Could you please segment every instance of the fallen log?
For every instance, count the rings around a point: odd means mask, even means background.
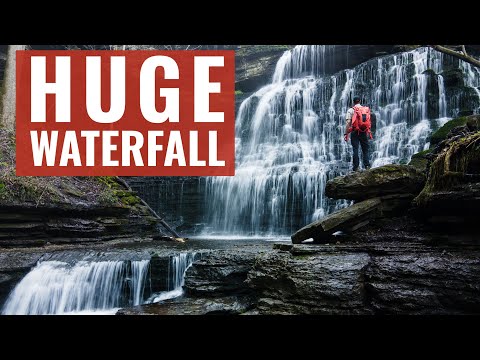
[[[295,244],[301,243],[305,240],[312,238],[316,241],[321,241],[329,238],[334,233],[338,231],[350,231],[353,229],[357,229],[368,224],[370,219],[376,218],[381,210],[381,204],[382,202],[380,198],[373,198],[355,204],[347,208],[342,209],[331,214],[324,218],[310,224],[304,227],[291,236],[292,242]]]

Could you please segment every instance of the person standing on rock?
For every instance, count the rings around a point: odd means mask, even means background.
[[[346,133],[344,134],[344,138],[347,143],[350,132],[351,134],[351,141],[353,149],[353,171],[358,171],[359,165],[359,148],[361,145],[363,165],[365,169],[370,169],[369,154],[369,144],[368,140],[372,138],[371,127],[371,116],[370,107],[362,106],[360,97],[356,96],[353,99],[353,107],[348,110],[346,114]]]

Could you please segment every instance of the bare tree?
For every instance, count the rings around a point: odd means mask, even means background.
[[[7,56],[3,86],[4,90],[1,100],[0,117],[1,122],[6,130],[13,132],[15,129],[16,107],[16,50],[23,50],[27,49],[27,45],[8,45]]]

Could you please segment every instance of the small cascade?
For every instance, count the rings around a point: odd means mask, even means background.
[[[3,307],[1,314],[6,315],[48,315],[77,314],[114,314],[119,308],[141,305],[181,296],[186,272],[198,256],[196,252],[184,252],[168,257],[168,270],[161,275],[165,277],[166,291],[151,295],[151,260],[101,261],[90,261],[91,255],[85,256],[80,261],[76,261],[68,254],[62,254],[58,256],[50,256],[49,260],[41,261],[19,282],[9,296]]]
[[[195,252],[185,252],[170,257],[169,264],[167,282],[167,291],[162,292],[154,295],[148,300],[148,303],[155,303],[169,299],[175,298],[183,295],[183,287],[185,279],[185,274],[188,269],[198,257],[200,255]]]
[[[72,265],[61,261],[47,261],[41,262],[26,275],[15,288],[7,300],[1,314],[21,314],[28,315],[55,314],[107,312],[123,306],[140,305],[143,301],[143,290],[145,286],[149,264],[149,259],[139,261],[110,261],[94,262],[80,261]]]

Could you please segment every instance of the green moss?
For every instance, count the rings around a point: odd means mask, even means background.
[[[235,90],[235,94],[236,96],[241,95],[243,95],[243,91],[241,90]]]
[[[134,193],[128,190],[113,190],[113,194],[118,198],[123,205],[130,206],[135,206],[141,203],[141,199]]]
[[[416,168],[421,171],[425,171],[427,168],[428,161],[426,157],[426,155],[430,154],[432,151],[432,149],[428,149],[423,151],[422,151],[413,155],[408,165],[412,166]]]
[[[431,139],[430,141],[431,145],[435,145],[439,143],[445,139],[450,131],[454,128],[460,126],[462,126],[466,124],[468,119],[467,117],[459,117],[448,122],[443,126],[431,135]]]
[[[400,170],[402,170],[400,166],[392,164],[390,165],[386,165],[379,167],[375,169],[374,168],[374,172],[397,172]]]
[[[130,195],[132,196],[129,196],[121,198],[121,200],[124,205],[133,206],[134,206],[140,203],[140,199],[136,196]]]
[[[118,182],[115,177],[111,176],[99,176],[101,177],[96,177],[97,180],[104,184],[110,189],[121,189],[122,187]]]
[[[432,152],[432,149],[428,149],[417,153],[412,156],[412,159],[422,158],[426,158],[424,157]]]

